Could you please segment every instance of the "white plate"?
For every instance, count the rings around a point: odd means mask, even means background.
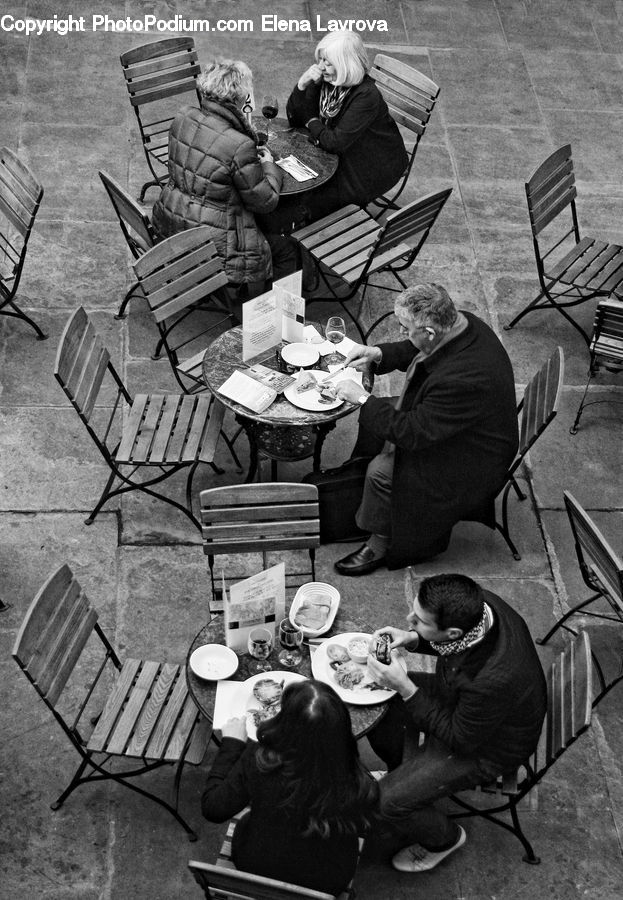
[[[297,392],[295,383],[285,388],[284,395],[291,403],[299,408],[312,412],[327,411],[337,408],[345,402],[341,399],[337,398],[330,403],[320,403],[320,394],[313,388],[303,392]],[[319,381],[328,376],[329,372],[318,370],[310,370],[315,377]]]
[[[337,644],[347,649],[348,642],[355,638],[363,638],[369,640],[372,635],[363,633],[345,633],[326,639],[311,656],[311,666],[313,677],[331,686],[345,702],[356,705],[371,705],[388,701],[396,692],[392,690],[366,688],[365,685],[371,683],[373,679],[368,676],[366,664],[357,664],[366,673],[362,682],[354,689],[345,689],[339,686],[334,677],[334,671],[331,667],[329,658],[327,654],[327,647],[331,644]]]
[[[281,349],[281,356],[285,363],[293,367],[300,368],[304,368],[312,366],[316,364],[320,357],[318,349],[308,343],[298,342],[287,344]]]
[[[319,636],[327,632],[331,627],[336,615],[340,600],[340,595],[336,588],[329,584],[320,582],[311,582],[300,586],[296,593],[291,606],[289,616],[291,623],[301,630],[305,637],[314,637]],[[319,593],[327,595],[331,603],[327,619],[324,625],[316,629],[299,624],[296,620],[296,614],[302,603],[310,593]]]
[[[253,688],[257,682],[263,679],[271,679],[277,682],[284,682],[284,687],[293,682],[306,680],[306,677],[296,672],[284,671],[277,671],[261,672],[247,679],[241,686],[241,692],[236,698],[236,707],[246,709],[247,729],[248,736],[252,740],[256,740],[257,734],[256,728],[253,717],[251,714],[252,710],[262,709],[262,705],[253,694]]]
[[[208,644],[199,647],[192,653],[189,662],[191,668],[195,675],[205,680],[216,681],[227,678],[233,674],[238,667],[239,661],[235,652],[226,646],[218,644]]]

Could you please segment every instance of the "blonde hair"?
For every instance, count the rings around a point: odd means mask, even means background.
[[[349,87],[359,84],[370,69],[366,50],[360,36],[352,31],[344,30],[327,33],[318,44],[315,50],[315,58],[317,63],[322,50],[327,59],[336,70],[336,78],[335,85]]]
[[[215,60],[207,65],[202,73],[197,77],[197,87],[202,96],[210,96],[222,101],[227,101],[239,104],[245,100],[248,94],[252,94],[252,73],[247,64],[241,61],[225,60]]]

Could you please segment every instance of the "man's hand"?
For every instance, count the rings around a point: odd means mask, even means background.
[[[302,91],[311,83],[317,83],[321,81],[323,77],[322,71],[318,65],[314,63],[300,76],[297,87]]]
[[[368,657],[367,665],[369,675],[377,684],[389,690],[396,690],[405,700],[414,695],[417,689],[398,660],[397,654],[393,653],[391,663],[388,665],[381,663],[371,654]]]
[[[382,357],[382,352],[380,348],[375,346],[356,345],[350,351],[345,360],[344,366],[350,366],[361,372],[368,368],[374,363],[380,362]]]
[[[418,640],[418,636],[416,632],[396,628],[392,626],[383,626],[374,632],[371,639],[371,643],[375,644],[377,639],[383,634],[388,634],[391,638],[390,649],[395,649],[402,646],[412,645]]]
[[[257,153],[259,158],[261,162],[273,162],[273,156],[270,150],[266,146],[262,146],[257,148]]]
[[[359,402],[360,398],[366,393],[360,384],[351,379],[340,382],[336,387],[336,395],[341,399],[354,403]]]
[[[234,717],[225,722],[222,728],[222,738],[229,737],[234,738],[244,742],[248,740],[246,721],[246,717]]]

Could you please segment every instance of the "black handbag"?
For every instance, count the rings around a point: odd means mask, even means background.
[[[320,540],[322,544],[343,541],[355,540],[367,534],[359,529],[355,521],[355,515],[361,501],[367,467],[370,461],[370,457],[356,457],[335,468],[310,473],[302,479],[304,483],[317,485],[319,495],[320,525]]]

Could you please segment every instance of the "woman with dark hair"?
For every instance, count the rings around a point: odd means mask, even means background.
[[[344,890],[354,873],[357,861],[358,837],[371,823],[377,796],[377,784],[361,764],[348,710],[342,700],[329,686],[314,679],[289,684],[283,692],[281,710],[277,716],[260,724],[257,730],[257,743],[247,743],[245,719],[232,719],[223,726],[221,747],[211,770],[202,798],[202,813],[211,822],[223,822],[250,805],[250,811],[238,824],[232,840],[232,858],[238,869],[335,894]]]

